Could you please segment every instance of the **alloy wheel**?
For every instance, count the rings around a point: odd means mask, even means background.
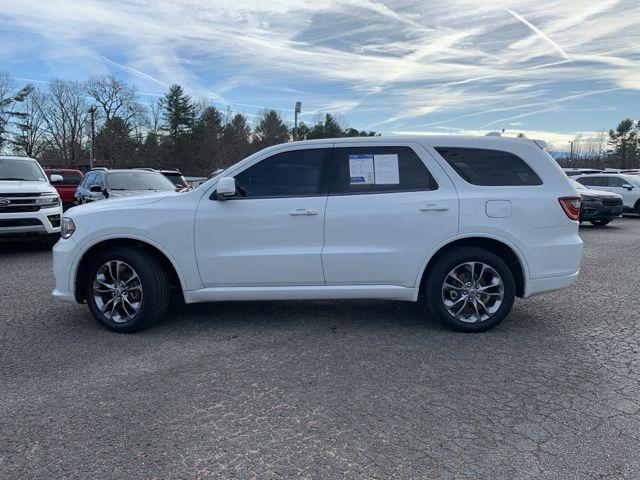
[[[442,287],[442,299],[448,313],[459,321],[470,323],[482,322],[487,320],[499,310],[504,298],[504,286],[502,278],[494,268],[482,262],[469,261],[457,266],[450,271],[445,278]]]
[[[96,305],[102,314],[108,319],[117,323],[124,323],[130,321],[138,312],[142,304],[143,290],[141,281],[135,270],[127,263],[117,260],[111,260],[98,267],[93,283],[93,297]]]

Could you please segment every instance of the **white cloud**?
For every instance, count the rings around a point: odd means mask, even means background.
[[[195,96],[207,96],[220,103],[256,108],[262,105],[288,108],[294,99],[303,98],[306,112],[338,111],[361,119],[359,127],[378,126],[385,130],[433,126],[482,118],[480,125],[493,124],[578,107],[586,96],[615,94],[618,89],[640,93],[640,6],[636,0],[496,0],[488,3],[475,0],[436,0],[429,2],[366,0],[216,0],[158,0],[114,1],[24,0],[6,3],[0,13],[0,21],[5,28],[32,33],[30,41],[38,41],[35,61],[48,65],[52,73],[67,72],[69,66],[91,72],[111,68],[133,76],[143,92],[157,93],[173,82],[182,84]],[[0,61],[11,59],[11,52],[0,50]],[[255,88],[263,97],[250,95]],[[233,94],[242,88],[242,98]]]

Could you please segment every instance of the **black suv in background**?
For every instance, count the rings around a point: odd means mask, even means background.
[[[75,203],[78,205],[107,198],[137,195],[151,191],[176,190],[176,186],[158,171],[138,169],[116,169],[96,168],[89,171],[75,191]]]
[[[623,200],[621,196],[615,193],[611,192],[596,190],[590,188],[570,178],[570,182],[576,189],[581,197],[580,222],[587,221],[596,226],[605,226],[614,219],[622,216],[623,208]]]

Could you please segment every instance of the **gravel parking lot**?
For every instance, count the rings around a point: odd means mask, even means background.
[[[51,253],[45,249],[26,245],[0,245],[0,478],[343,478],[552,478],[563,479],[640,478],[640,277],[637,265],[640,231],[639,218],[626,218],[601,229],[582,227],[585,246],[580,282],[568,290],[517,302],[509,319],[494,331],[474,335],[453,333],[426,319],[417,305],[391,302],[275,302],[174,305],[161,325],[135,335],[117,335],[98,327],[85,307],[52,300]]]

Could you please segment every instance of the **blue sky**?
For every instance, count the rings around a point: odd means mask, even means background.
[[[589,137],[627,117],[640,118],[640,2],[612,0],[424,1],[317,0],[205,1],[200,0],[66,1],[0,0],[0,68],[21,82],[44,82],[53,77],[83,81],[92,74],[113,73],[136,86],[146,102],[154,101],[172,83],[180,83],[192,95],[252,116],[266,108],[276,108],[290,121],[295,100],[303,101],[303,120],[309,122],[326,112],[336,112],[351,126],[388,133],[482,133],[503,128],[551,141],[560,148],[579,131]]]

